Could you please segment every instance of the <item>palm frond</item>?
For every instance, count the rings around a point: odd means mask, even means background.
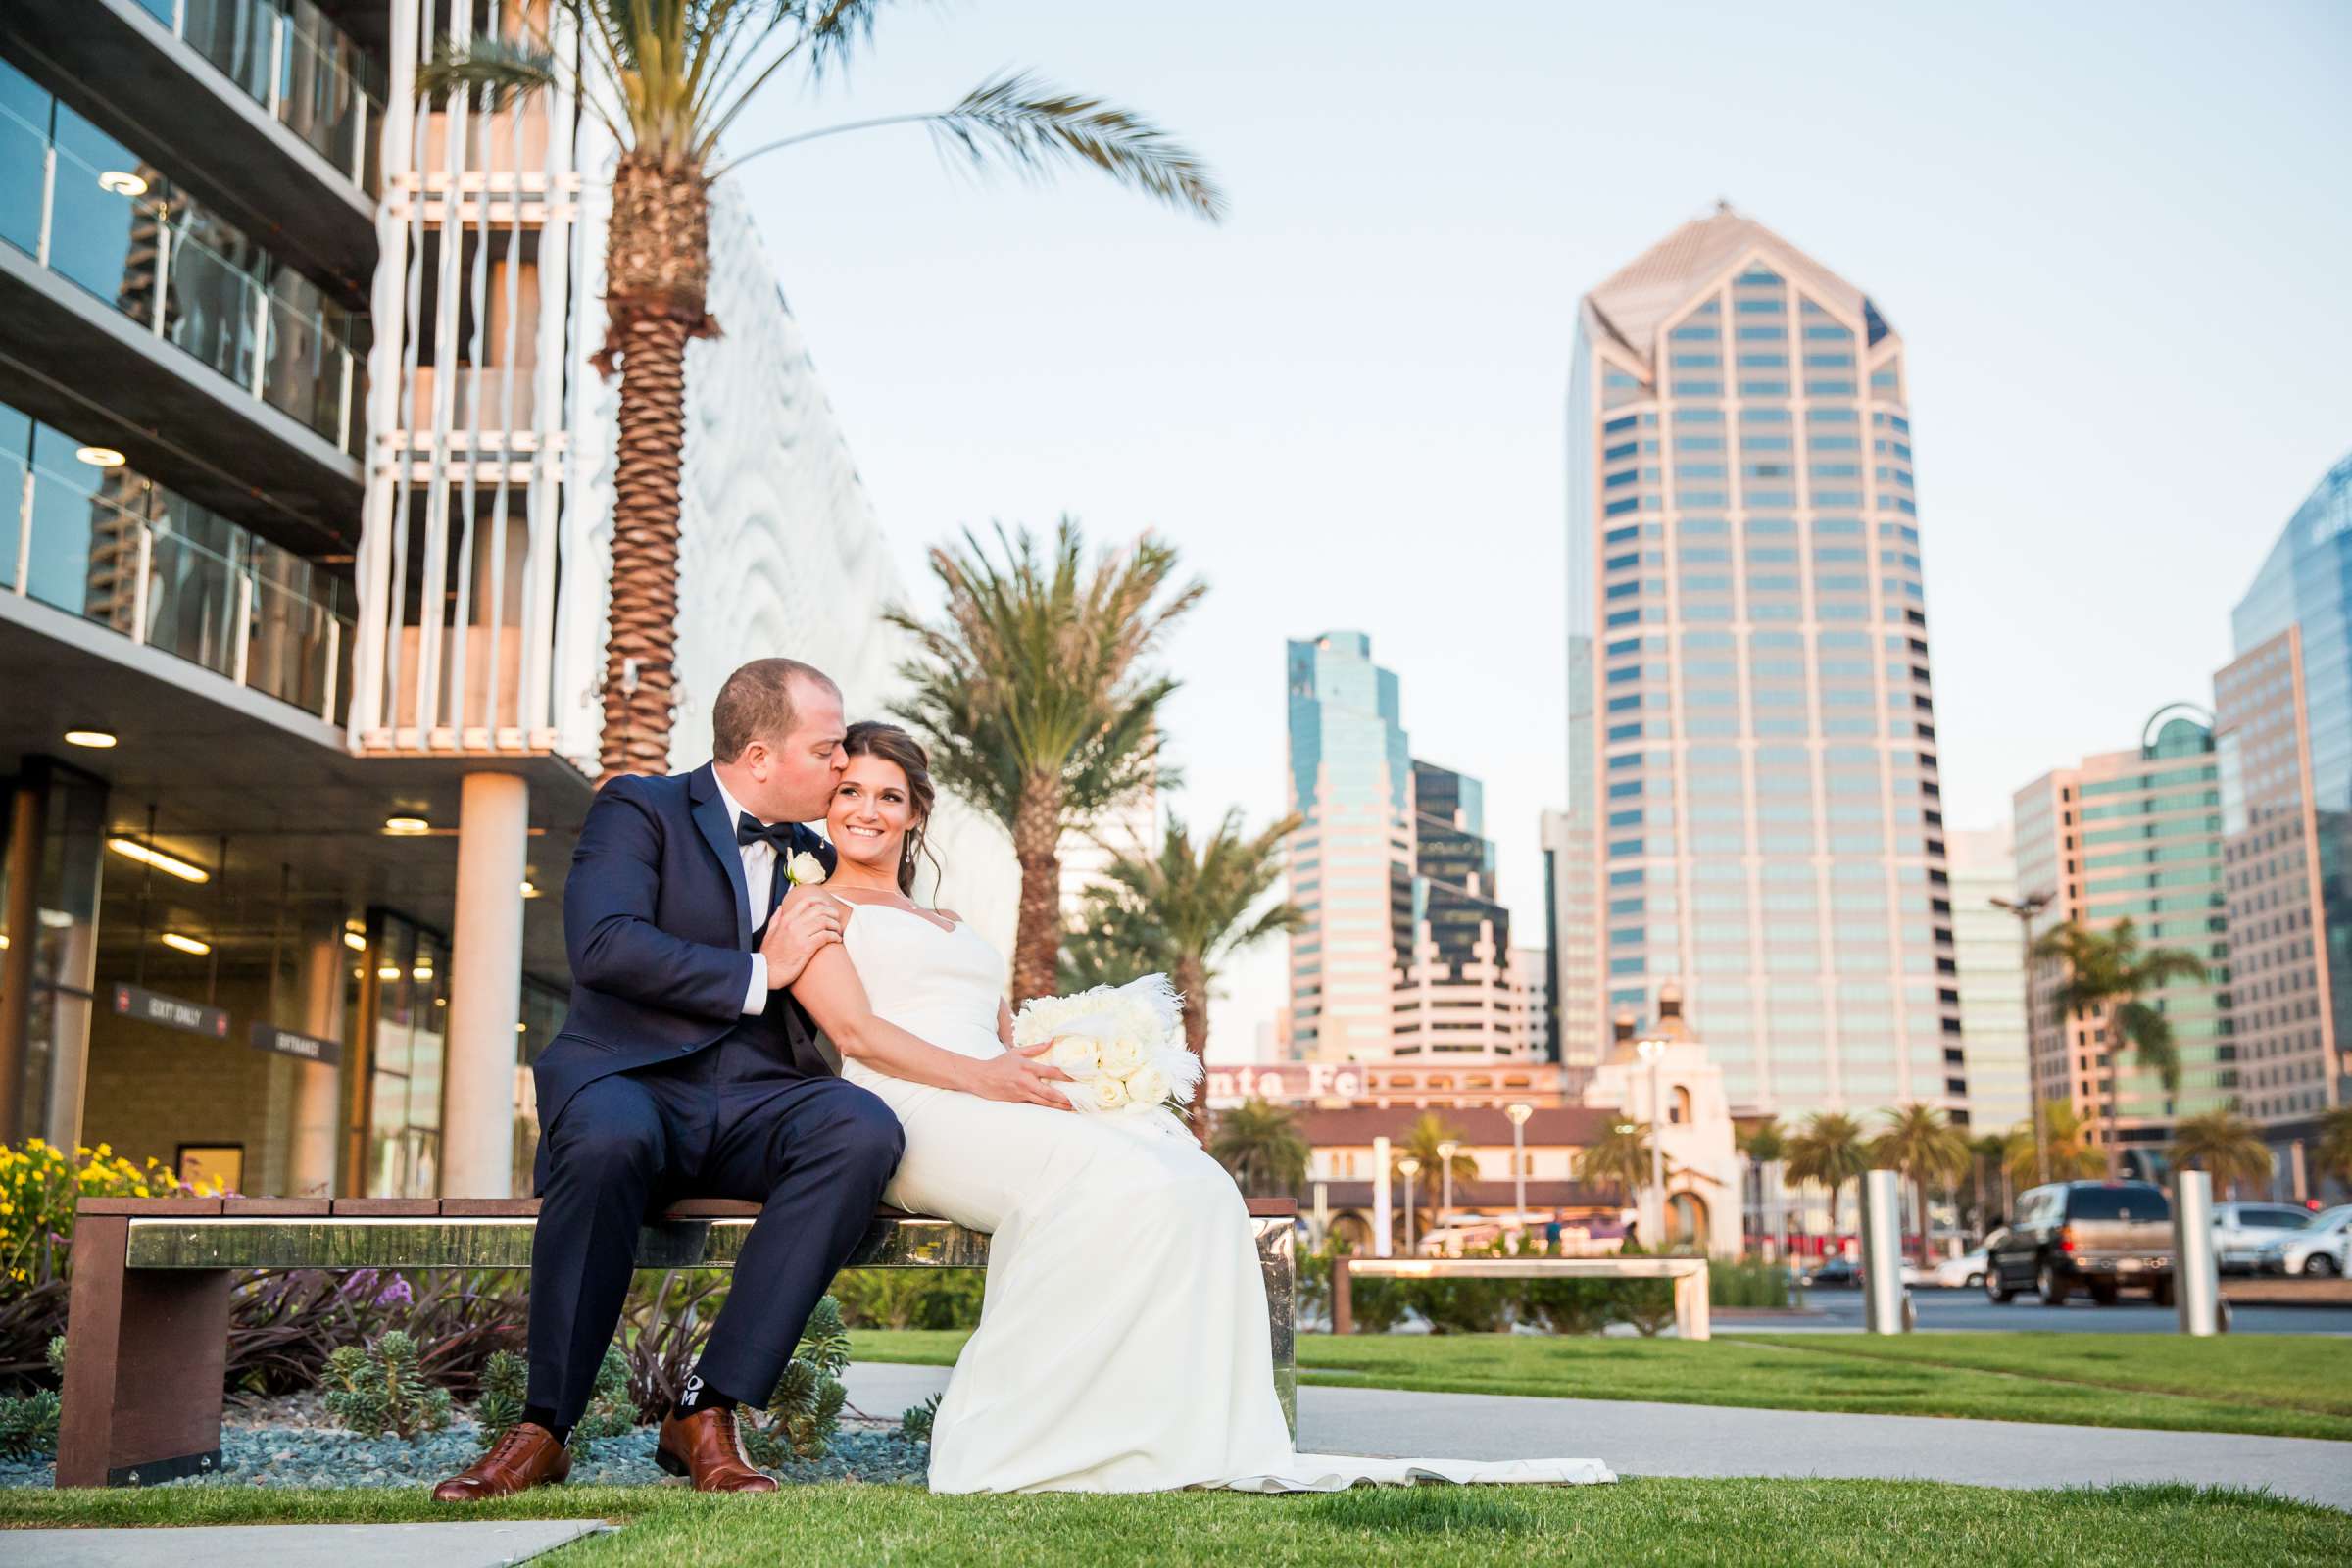
[[[985,80],[949,109],[928,118],[936,135],[982,167],[992,154],[1026,172],[1042,174],[1057,165],[1091,165],[1115,180],[1166,204],[1219,222],[1225,215],[1228,199],[1199,155],[1139,114],[1094,97],[1056,91],[1027,73],[1016,73]]]
[[[461,44],[445,40],[432,58],[418,70],[416,84],[419,95],[434,100],[461,88],[472,88],[479,96],[479,107],[494,114],[512,102],[557,85],[560,68],[555,54],[533,42],[492,35],[477,35]]]

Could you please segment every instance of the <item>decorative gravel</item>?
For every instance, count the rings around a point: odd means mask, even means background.
[[[348,1488],[427,1486],[460,1472],[482,1452],[471,1417],[454,1414],[449,1428],[409,1442],[393,1437],[364,1439],[326,1421],[316,1395],[301,1395],[224,1413],[221,1467],[214,1473],[183,1478],[161,1485]],[[899,1437],[895,1427],[853,1428],[846,1420],[824,1459],[784,1465],[769,1472],[786,1484],[848,1480],[876,1483],[923,1483],[928,1461],[928,1445]],[[680,1485],[653,1463],[658,1429],[646,1425],[620,1437],[593,1441],[575,1457],[570,1482],[595,1485]],[[53,1486],[54,1460],[0,1461],[0,1488]]]

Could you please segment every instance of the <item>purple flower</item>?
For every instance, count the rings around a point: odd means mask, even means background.
[[[373,1304],[378,1307],[412,1305],[415,1299],[409,1281],[403,1276],[395,1274],[391,1280],[375,1298]]]

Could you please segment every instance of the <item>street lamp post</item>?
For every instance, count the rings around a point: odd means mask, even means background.
[[[2043,1096],[2035,1069],[2031,984],[2033,922],[2054,900],[2054,891],[2046,890],[2013,900],[1996,897],[1989,900],[1990,905],[2014,915],[2020,923],[2022,952],[2021,960],[2021,989],[2025,1020],[2030,1101],[2037,1184],[2046,1184],[2050,1178]]]
[[[1442,1195],[1439,1215],[1440,1227],[1451,1225],[1452,1188],[1452,1165],[1459,1144],[1449,1139],[1438,1143],[1436,1147],[1441,1166]]]
[[[1526,1220],[1524,1140],[1524,1127],[1534,1108],[1527,1103],[1513,1103],[1505,1107],[1505,1113],[1511,1123],[1513,1131],[1514,1223],[1524,1228]]]
[[[1415,1255],[1413,1187],[1414,1178],[1420,1167],[1420,1162],[1416,1156],[1407,1155],[1396,1161],[1396,1169],[1404,1177],[1404,1252],[1407,1257]]]
[[[1649,1130],[1651,1184],[1655,1208],[1655,1219],[1651,1245],[1662,1250],[1665,1239],[1666,1215],[1662,1150],[1659,1138],[1661,1093],[1659,1070],[1668,1043],[1662,1039],[1650,1038],[1637,1042],[1636,1050],[1640,1057],[1647,1063],[1649,1071]]]

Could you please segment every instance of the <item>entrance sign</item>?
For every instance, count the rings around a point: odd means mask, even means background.
[[[339,1064],[341,1047],[339,1042],[285,1029],[264,1022],[256,1022],[251,1029],[251,1044],[256,1049],[331,1066]]]
[[[113,1010],[118,1014],[169,1028],[223,1040],[229,1036],[229,1019],[227,1011],[125,984],[113,987]]]

